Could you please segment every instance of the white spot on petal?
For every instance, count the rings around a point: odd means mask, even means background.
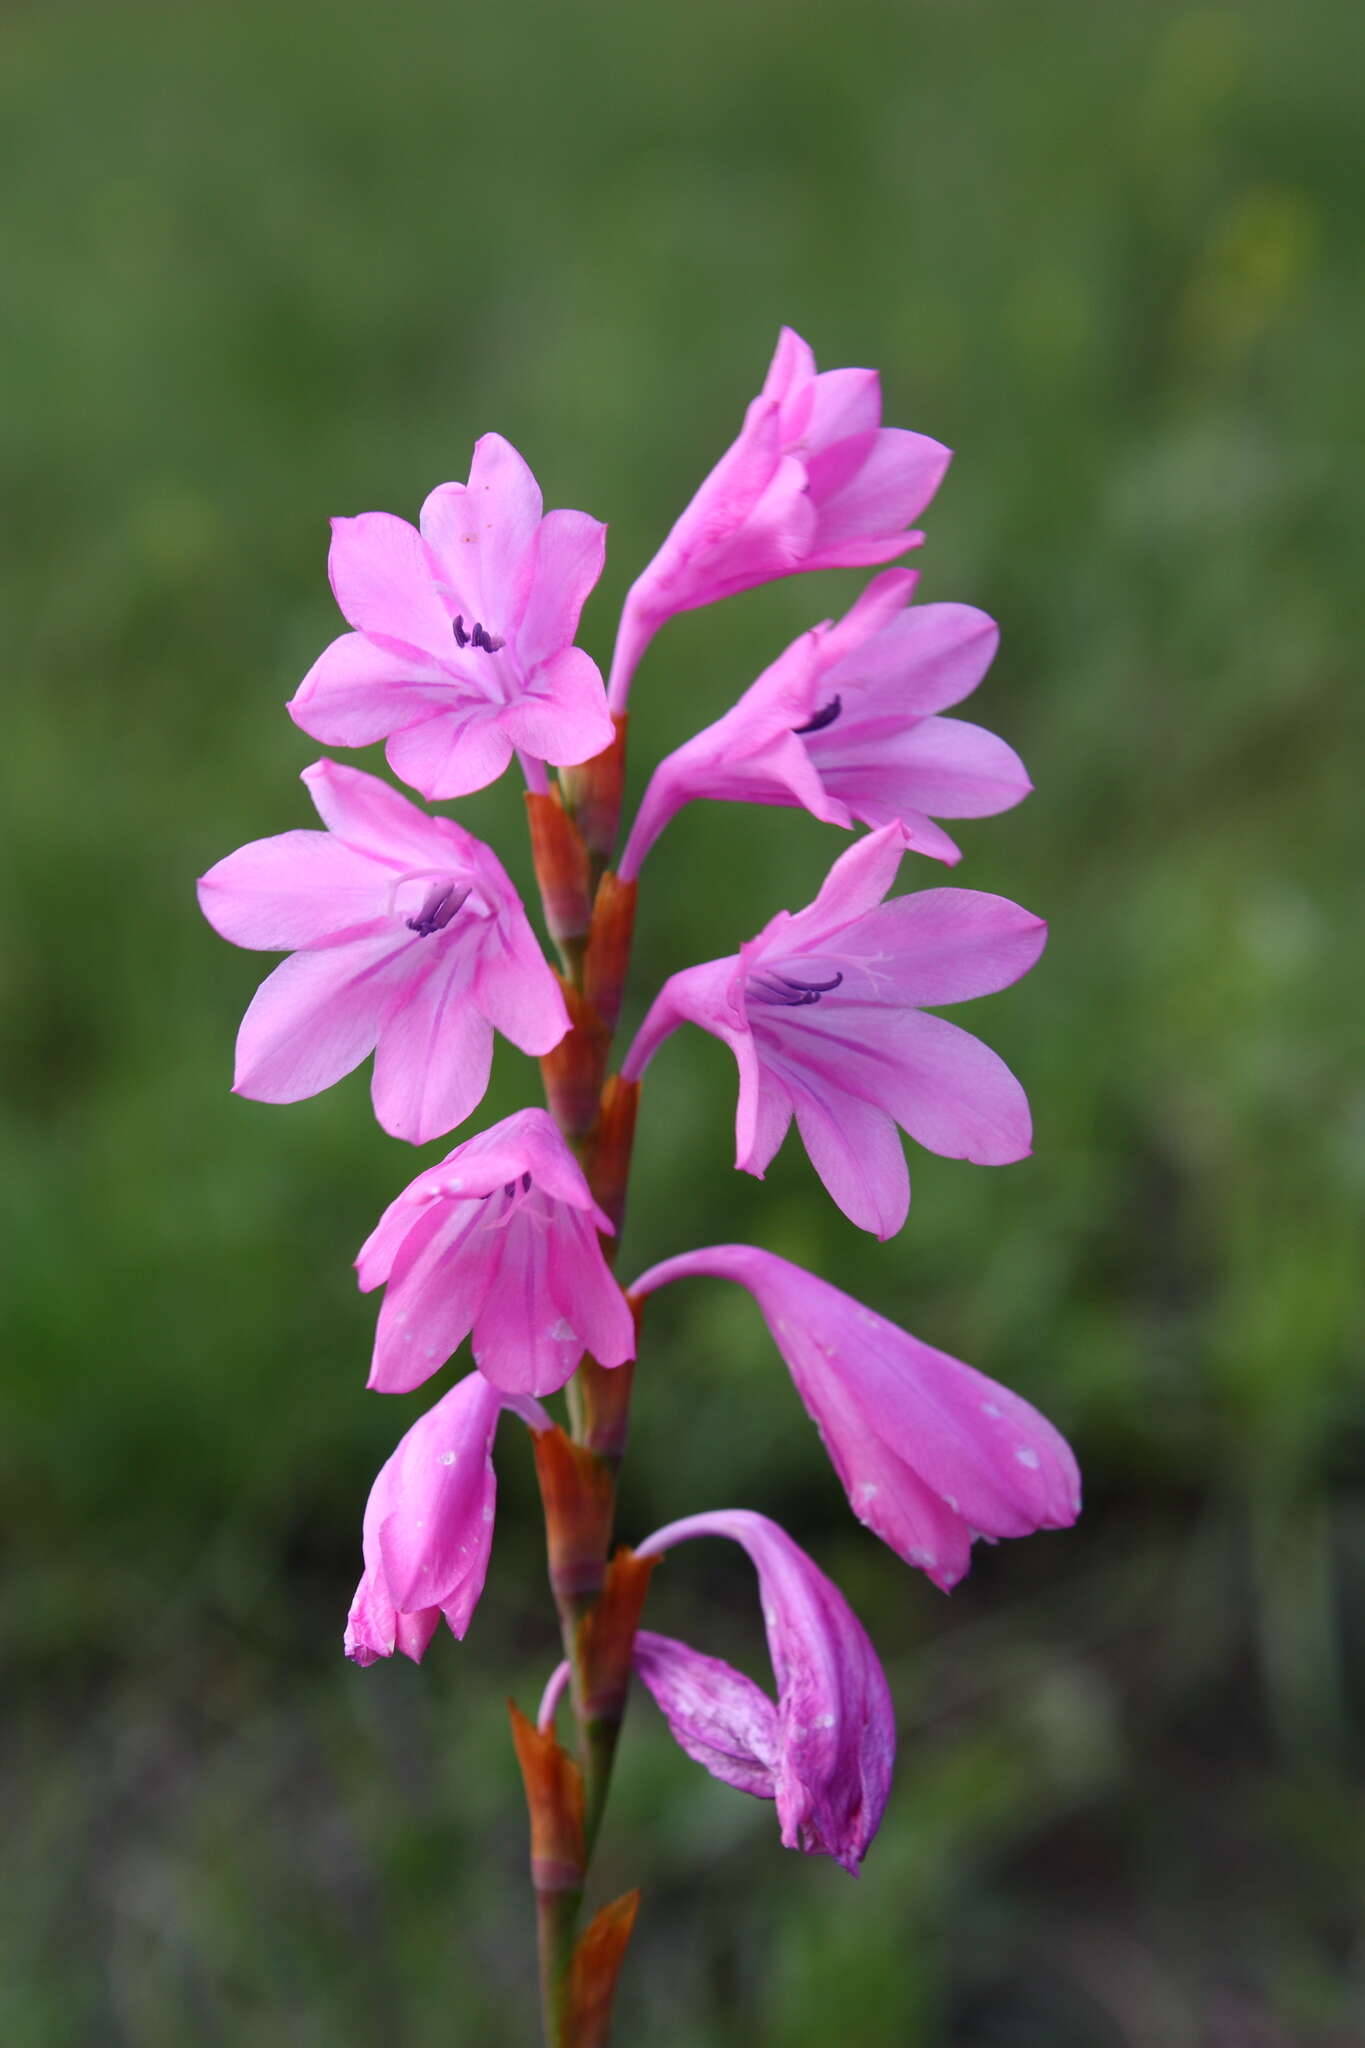
[[[1039,1470],[1040,1462],[1037,1452],[1030,1447],[1022,1445],[1017,1447],[1014,1454],[1017,1463],[1029,1470]]]
[[[980,1403],[980,1410],[982,1414],[992,1419],[999,1418],[1003,1412],[999,1405],[992,1401],[988,1400]]]
[[[817,1717],[814,1723],[815,1727],[822,1730],[833,1728],[836,1724],[836,1716],[830,1712]]]
[[[448,1450],[442,1454],[440,1461],[443,1466],[449,1467],[454,1465],[457,1461],[457,1453],[452,1450]]]
[[[957,1498],[951,1495],[944,1495],[943,1497],[946,1504],[953,1513],[958,1512],[958,1503]]]
[[[909,1554],[909,1561],[916,1566],[925,1569],[931,1569],[937,1565],[936,1555],[931,1551],[920,1549],[912,1549]]]
[[[576,1332],[566,1319],[561,1316],[554,1325],[550,1333],[552,1340],[558,1343],[573,1343],[578,1341]]]
[[[859,1482],[856,1491],[856,1498],[861,1502],[870,1502],[879,1495],[880,1489],[877,1483],[869,1481]]]

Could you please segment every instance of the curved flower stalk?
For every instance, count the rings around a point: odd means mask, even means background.
[[[383,738],[393,771],[431,800],[460,796],[496,780],[517,750],[534,762],[581,763],[611,744],[612,730],[599,669],[574,642],[583,605],[602,572],[606,528],[584,513],[560,509],[543,516],[541,493],[527,464],[502,436],[489,433],[476,442],[468,482],[442,484],[425,499],[418,528],[387,512],[334,520],[328,572],[337,602],[352,631],[330,643],[287,707],[300,728],[327,745],[365,746]]]
[[[323,760],[301,775],[327,831],[297,830],[251,843],[216,864],[198,883],[200,907],[218,933],[242,947],[292,953],[262,984],[244,1016],[237,1043],[234,1091],[253,1099],[282,1104],[320,1093],[376,1053],[372,1092],[377,1119],[391,1135],[421,1144],[454,1128],[476,1109],[487,1088],[495,1027],[526,1052],[541,1056],[557,1045],[571,1027],[564,998],[527,921],[517,893],[493,852],[451,820],[428,816],[375,776]]]
[[[796,1543],[770,1518],[744,1509],[698,1514],[669,1524],[639,1545],[635,1556],[648,1560],[695,1536],[723,1536],[745,1548],[758,1574],[766,1634],[777,1685],[776,1706],[758,1688],[723,1663],[663,1636],[637,1637],[635,1668],[658,1703],[680,1745],[722,1781],[776,1801],[783,1845],[833,1856],[854,1873],[883,1817],[896,1749],[894,1713],[885,1677],[867,1635],[840,1592]]]
[[[671,977],[647,1014],[622,1069],[628,1079],[639,1079],[660,1043],[687,1020],[729,1044],[739,1069],[735,1165],[761,1179],[795,1118],[812,1163],[837,1205],[857,1225],[884,1239],[901,1228],[908,1212],[910,1185],[896,1124],[933,1152],[993,1165],[1019,1160],[1031,1149],[1031,1121],[1024,1091],[1004,1063],[975,1037],[920,1007],[965,1000],[1010,986],[1036,962],[1046,938],[1044,922],[1005,898],[954,889],[929,890],[883,902],[909,841],[903,827],[893,823],[855,843],[834,864],[816,900],[799,914],[780,912],[735,956],[695,966]]]
[[[352,1604],[345,1635],[345,1653],[360,1666],[399,1652],[420,1663],[442,1616],[457,1639],[464,1636],[483,1589],[491,1547],[496,1500],[492,1447],[502,1409],[511,1407],[533,1428],[548,1428],[550,1419],[535,1401],[503,1395],[476,1371],[460,1381],[406,1433],[375,1479],[365,1511],[363,1533],[364,1573]]]
[[[553,1393],[571,1377],[587,1349],[602,1366],[613,1367],[634,1357],[634,1324],[628,1305],[603,1258],[596,1233],[613,1231],[565,1141],[547,1112],[531,1107],[456,1147],[442,1162],[419,1175],[385,1212],[355,1261],[362,1291],[386,1284],[368,1385],[382,1392],[407,1392],[429,1378],[472,1332],[474,1358],[481,1373],[506,1395]]]
[[[947,1592],[968,1572],[973,1537],[994,1541],[1071,1525],[1081,1511],[1080,1478],[1072,1451],[1056,1429],[1027,1402],[977,1370],[928,1345],[808,1271],[758,1247],[732,1243],[681,1255],[651,1268],[629,1290],[640,1299],[675,1280],[702,1275],[734,1280],[753,1295],[809,1413],[816,1423],[856,1516],[899,1555]]]
[[[951,458],[950,451],[927,436],[881,425],[881,383],[875,370],[850,368],[818,373],[811,349],[793,330],[784,326],[760,395],[750,404],[739,436],[709,474],[626,599],[609,682],[611,710],[624,712],[635,668],[654,633],[668,618],[763,583],[806,570],[881,564],[920,543],[924,535],[905,530],[934,497]]]
[[[837,625],[826,621],[789,646],[725,715],[664,759],[652,776],[620,861],[621,879],[634,880],[650,847],[679,808],[698,799],[803,807],[819,820],[841,826],[901,824],[912,849],[953,865],[961,850],[933,818],[986,816],[1011,808],[1032,789],[1022,762],[1005,742],[977,725],[937,715],[974,691],[991,663],[1000,637],[994,621],[974,607],[954,603],[906,607],[918,579],[913,571],[890,569],[875,578]]]

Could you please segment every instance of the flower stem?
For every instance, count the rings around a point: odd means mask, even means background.
[[[608,754],[576,771],[567,808],[556,791],[530,798],[532,849],[548,923],[560,949],[562,980],[573,1028],[542,1064],[549,1104],[581,1163],[593,1195],[619,1232],[624,1212],[639,1088],[605,1074],[629,961],[635,913],[635,886],[621,885],[605,864],[614,832],[624,772],[625,720]],[[628,1686],[633,1642],[651,1568],[624,1549],[609,1561],[618,1469],[626,1445],[633,1366],[605,1370],[586,1356],[566,1389],[570,1430],[538,1433],[536,1443],[551,1575],[571,1675],[579,1770],[578,1790],[584,1877],[605,1810]],[[578,1932],[583,1887],[536,1891],[542,2016],[546,2048],[584,2048],[605,2040],[611,1993],[633,1916],[633,1903],[618,1940],[594,1946],[592,2015],[574,1992]],[[579,910],[585,879],[592,896],[586,930]],[[617,1239],[605,1238],[603,1252],[611,1259]]]

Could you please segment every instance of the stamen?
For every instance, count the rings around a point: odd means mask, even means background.
[[[440,881],[430,888],[417,916],[406,920],[407,928],[423,938],[447,927],[470,894],[469,887],[459,887],[452,881]]]
[[[532,1185],[532,1177],[530,1171],[523,1172],[521,1184],[524,1193],[529,1193]]]
[[[805,724],[792,729],[793,733],[798,736],[817,733],[831,726],[839,716],[842,708],[841,697],[837,694]]]
[[[476,621],[471,631],[466,631],[462,614],[457,614],[452,622],[452,630],[457,646],[462,649],[471,645],[478,650],[493,654],[501,650],[505,643],[503,638],[490,634],[482,624]]]
[[[750,999],[770,1006],[803,1007],[818,1003],[822,996],[841,986],[844,976],[838,971],[829,981],[806,981],[773,972],[750,976],[745,990]]]

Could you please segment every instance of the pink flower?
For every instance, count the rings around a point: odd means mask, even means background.
[[[746,1245],[722,1245],[673,1258],[649,1270],[629,1291],[639,1298],[676,1279],[702,1274],[730,1279],[750,1290],[821,1434],[856,1516],[903,1558],[948,1592],[968,1571],[973,1536],[994,1540],[1070,1525],[1080,1512],[1080,1480],[1074,1456],[1064,1439],[1030,1404],[973,1368],[931,1347],[814,1275],[774,1254]]]
[[[475,1109],[487,1088],[495,1027],[526,1053],[543,1055],[571,1028],[563,996],[529,926],[515,889],[493,852],[452,820],[427,816],[377,777],[324,761],[307,768],[302,776],[327,831],[297,830],[251,843],[217,864],[199,882],[200,907],[219,934],[245,948],[292,951],[257,990],[238,1035],[234,1090],[257,1101],[293,1102],[326,1090],[374,1051],[373,1099],[377,1118],[388,1133],[420,1144],[451,1130]]]
[[[727,1536],[744,1546],[759,1575],[762,1611],[778,1692],[776,1705],[755,1684],[725,1664],[668,1638],[643,1632],[636,1639],[635,1668],[661,1708],[679,1745],[723,1782],[776,1802],[783,1846],[832,1855],[854,1874],[879,1824],[888,1796],[895,1750],[895,1719],[886,1680],[868,1637],[837,1588],[775,1522],[748,1510],[702,1513],[668,1525],[639,1546],[637,1556],[652,1557],[693,1536]]]
[[[896,1124],[933,1152],[995,1165],[1023,1158],[1031,1147],[1031,1122],[1024,1092],[1003,1062],[976,1038],[918,1006],[956,1002],[1002,989],[1024,974],[1042,952],[1045,923],[1003,897],[954,889],[928,890],[883,903],[908,841],[903,827],[892,823],[856,842],[834,864],[815,902],[794,916],[783,910],[735,956],[695,966],[671,977],[651,1007],[622,1069],[626,1080],[639,1079],[658,1045],[686,1020],[728,1043],[739,1065],[736,1165],[762,1178],[795,1116],[811,1161],[836,1203],[853,1222],[885,1239],[901,1227],[908,1211],[910,1184]]]
[[[635,1356],[632,1314],[603,1257],[597,1231],[612,1233],[612,1224],[594,1202],[581,1170],[547,1111],[531,1107],[455,1147],[440,1164],[422,1172],[388,1208],[355,1261],[363,1292],[387,1282],[368,1385],[384,1392],[408,1392],[438,1370],[472,1330],[474,1358],[482,1374],[506,1394],[546,1394],[565,1384],[587,1350],[606,1368]]]
[[[987,615],[966,605],[941,604],[904,608],[918,577],[893,568],[875,578],[841,622],[817,626],[788,648],[723,717],[662,761],[652,777],[620,863],[621,879],[634,879],[650,846],[676,811],[696,798],[800,806],[833,825],[904,825],[913,848],[950,864],[961,858],[956,844],[929,816],[972,817],[992,814],[1019,802],[1031,787],[1021,761],[1003,741],[977,725],[934,715],[973,691],[992,660],[999,632]]]
[[[345,1654],[362,1667],[398,1651],[419,1663],[443,1614],[455,1637],[463,1638],[483,1588],[492,1540],[496,1493],[491,1448],[502,1408],[514,1407],[533,1428],[549,1428],[550,1419],[536,1402],[505,1399],[477,1372],[456,1383],[403,1437],[375,1480],[366,1508],[363,1527],[364,1573],[355,1596],[345,1632]]]
[[[475,446],[468,484],[442,484],[424,501],[418,530],[396,516],[378,512],[334,520],[328,572],[339,607],[353,630],[333,642],[310,670],[288,708],[298,726],[327,745],[364,746],[386,737],[388,762],[398,775],[430,799],[448,799],[482,787],[500,776],[515,749],[538,761],[580,763],[610,745],[613,735],[599,670],[573,643],[583,604],[602,572],[606,527],[584,513],[562,509],[543,516],[541,494],[527,463],[500,435],[487,434]]]
[[[791,329],[783,329],[760,396],[750,404],[739,436],[703,483],[627,596],[608,691],[613,711],[624,711],[634,670],[648,642],[667,618],[779,577],[825,567],[866,566],[891,560],[922,540],[922,534],[904,530],[934,496],[950,459],[950,452],[928,436],[881,426],[881,387],[875,371],[849,368],[817,374],[812,350]]]

